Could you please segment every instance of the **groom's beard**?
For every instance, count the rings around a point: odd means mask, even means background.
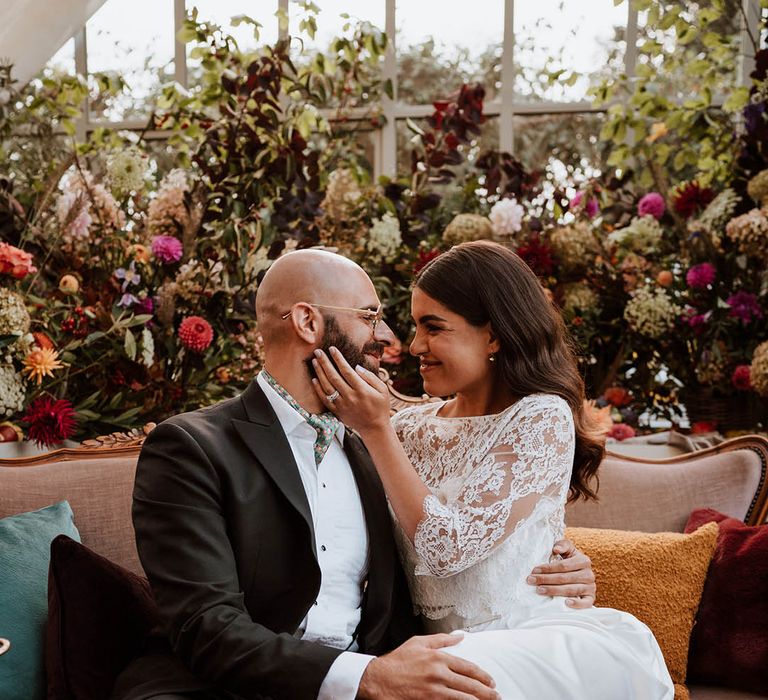
[[[373,340],[359,348],[353,342],[339,327],[335,318],[329,315],[324,317],[325,331],[322,342],[320,347],[333,362],[329,351],[332,346],[337,348],[352,368],[361,365],[373,373],[378,374],[378,366],[371,361],[367,354],[373,354],[380,357],[384,350],[384,344]],[[311,377],[317,377],[311,362],[313,358],[309,358],[306,362]]]

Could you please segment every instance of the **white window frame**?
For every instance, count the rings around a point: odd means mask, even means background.
[[[514,116],[523,115],[604,113],[606,109],[594,107],[589,101],[561,102],[552,101],[532,103],[521,100],[514,90],[514,20],[515,0],[498,0],[504,3],[504,25],[502,55],[501,86],[499,97],[485,104],[484,113],[488,116],[498,116],[498,138],[500,151],[514,152]],[[398,101],[398,77],[396,31],[396,0],[378,0],[385,3],[385,31],[390,39],[383,63],[383,80],[390,80],[393,87],[393,100],[383,96],[381,108],[386,123],[374,132],[374,175],[395,175],[397,171],[397,122],[409,118],[423,118],[433,114],[432,104],[419,105],[407,104]],[[760,16],[759,0],[742,0],[743,12],[741,24],[741,49],[738,69],[740,85],[749,86],[749,75],[754,68],[749,27],[759,28]],[[83,141],[90,132],[100,127],[115,129],[144,131],[147,122],[140,120],[111,121],[91,118],[87,102],[77,125],[77,137]],[[634,76],[637,56],[638,12],[633,1],[628,0],[627,7],[625,70],[628,77]],[[84,25],[75,36],[75,66],[78,74],[88,75],[87,31]],[[187,55],[185,45],[175,40],[174,54],[175,80],[182,86],[187,87]],[[195,0],[174,0],[174,36],[178,35],[186,15],[186,4],[193,5]],[[349,119],[367,120],[368,108],[351,111]],[[290,11],[289,0],[273,0],[275,7],[287,15]],[[158,139],[167,138],[167,131],[146,131],[144,137]],[[287,24],[280,31],[283,36],[287,31]]]

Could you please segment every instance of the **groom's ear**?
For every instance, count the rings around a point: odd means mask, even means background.
[[[322,317],[318,310],[308,304],[296,304],[291,313],[290,320],[297,336],[310,345],[319,345],[323,334],[323,330]]]

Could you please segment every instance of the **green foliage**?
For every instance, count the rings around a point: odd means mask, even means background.
[[[732,116],[745,105],[748,90],[737,88],[740,41],[739,28],[743,10],[741,0],[724,0],[707,4],[666,0],[640,0],[633,4],[640,12],[635,78],[628,79],[607,78],[592,91],[596,104],[608,107],[607,117],[599,136],[612,145],[608,162],[611,166],[635,170],[641,185],[665,191],[670,181],[698,178],[704,184],[728,182],[733,162]]]

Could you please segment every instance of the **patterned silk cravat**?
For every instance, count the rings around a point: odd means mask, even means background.
[[[341,423],[333,413],[327,412],[320,414],[311,414],[303,408],[299,404],[266,370],[262,370],[265,380],[291,407],[299,413],[316,432],[317,436],[314,445],[314,456],[316,465],[319,465],[328,449]]]

